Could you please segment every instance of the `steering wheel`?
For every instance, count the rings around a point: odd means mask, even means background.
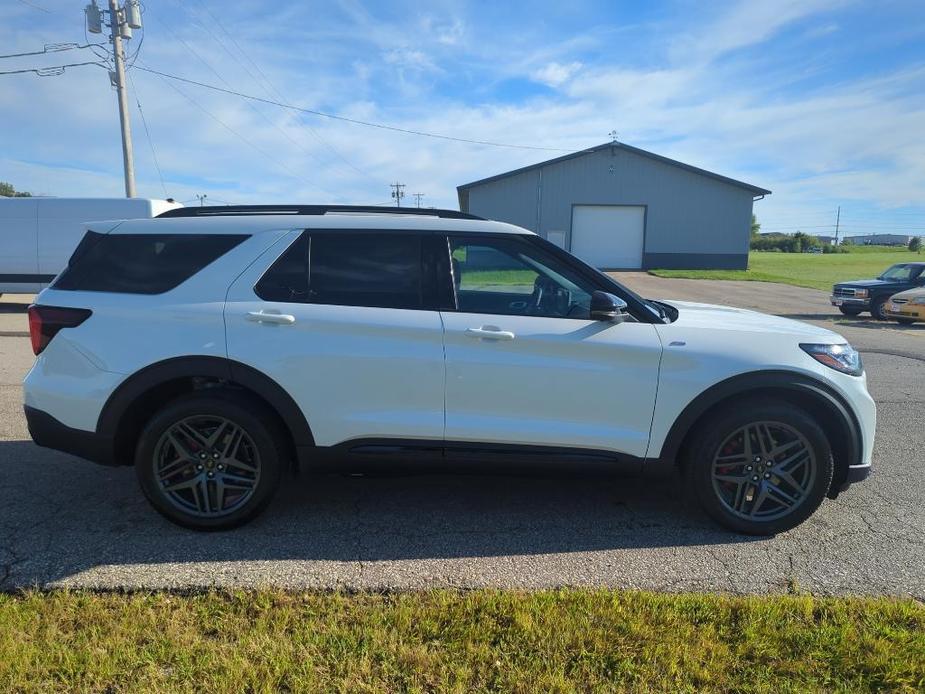
[[[534,289],[527,306],[525,313],[529,315],[540,315],[565,316],[569,309],[570,299],[568,291],[561,287],[558,283],[547,277],[540,275],[534,280]]]

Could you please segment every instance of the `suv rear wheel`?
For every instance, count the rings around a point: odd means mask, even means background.
[[[804,411],[785,402],[771,401],[739,404],[721,412],[703,424],[693,443],[686,469],[689,485],[704,510],[719,523],[734,531],[754,535],[769,535],[788,530],[802,523],[818,508],[827,493],[833,474],[832,453],[825,434],[814,418]]]
[[[214,394],[194,394],[183,397],[167,405],[154,416],[143,431],[136,450],[135,467],[143,491],[156,510],[176,524],[199,530],[219,530],[235,527],[251,519],[264,509],[277,489],[283,465],[276,442],[279,438],[273,418],[242,397],[220,391]]]

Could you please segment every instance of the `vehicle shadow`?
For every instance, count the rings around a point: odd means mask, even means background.
[[[252,523],[227,533],[199,533],[174,526],[155,513],[142,496],[132,468],[107,468],[35,446],[31,441],[0,441],[0,589],[49,584],[102,565],[143,565],[246,561],[365,562],[417,559],[428,560],[546,554],[621,549],[723,544],[754,539],[725,532],[683,501],[675,478],[657,480],[595,475],[492,476],[438,475],[359,477],[303,474],[284,483],[269,509]]]

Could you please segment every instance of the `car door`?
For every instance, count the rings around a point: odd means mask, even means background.
[[[422,266],[422,236],[411,233],[376,230],[338,230],[301,232],[273,263],[258,261],[229,287],[225,313],[229,357],[258,369],[285,388],[304,412],[317,445],[330,446],[352,440],[378,438],[442,439],[444,424],[444,363],[442,325],[437,309],[427,306],[429,290]]]
[[[656,396],[661,346],[653,324],[632,321],[617,323],[590,320],[590,297],[598,287],[585,275],[525,236],[450,235],[449,241],[455,310],[443,311],[447,374],[446,397],[446,439],[452,441],[584,448],[645,457]]]

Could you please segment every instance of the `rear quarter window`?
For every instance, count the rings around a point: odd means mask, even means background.
[[[52,285],[53,289],[138,294],[159,294],[173,289],[246,239],[248,235],[222,234],[100,234],[89,231],[73,254],[67,267]]]

